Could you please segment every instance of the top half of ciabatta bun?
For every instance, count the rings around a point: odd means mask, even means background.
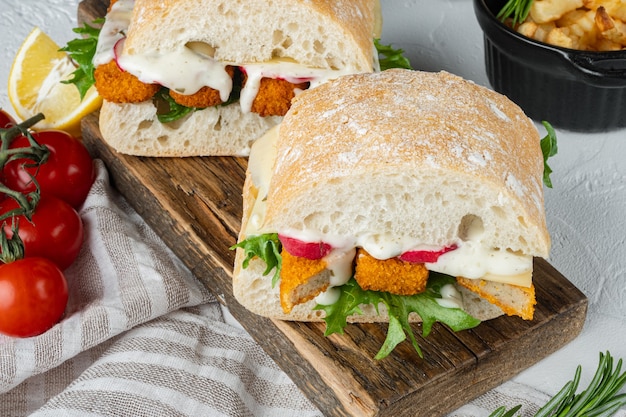
[[[382,259],[398,255],[419,245],[442,247],[474,240],[485,248],[505,250],[527,256],[548,257],[550,240],[546,225],[542,184],[543,162],[539,133],[534,125],[519,107],[502,95],[446,72],[433,73],[404,70],[389,70],[384,72],[346,76],[298,95],[279,128],[269,183],[259,187],[259,200],[267,192],[265,218],[260,229],[277,232],[306,241],[325,241],[334,247],[357,246]],[[253,172],[252,183],[264,183]]]
[[[155,52],[168,53],[178,50],[191,42],[203,43],[209,46],[213,58],[219,61],[236,64],[261,63],[283,58],[315,68],[336,69],[350,68],[355,72],[371,72],[373,59],[372,40],[380,29],[379,0],[272,0],[135,0],[132,21],[124,47],[124,54],[135,55]]]

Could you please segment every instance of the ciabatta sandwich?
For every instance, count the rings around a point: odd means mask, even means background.
[[[150,156],[231,155],[247,156],[251,142],[280,121],[295,94],[342,75],[377,70],[377,61],[374,40],[380,27],[378,0],[278,0],[270,2],[258,0],[119,0],[112,3],[99,37],[97,51],[94,58],[96,86],[104,101],[100,115],[100,129],[104,140],[121,153]]]
[[[532,281],[533,257],[548,257],[550,241],[545,218],[542,180],[544,164],[538,130],[517,105],[498,93],[445,72],[433,73],[404,70],[390,70],[378,73],[346,76],[298,95],[282,123],[253,144],[243,194],[243,217],[233,274],[233,292],[239,302],[253,313],[277,319],[306,321],[327,320],[327,324],[386,321],[393,315],[393,325],[407,329],[409,321],[423,320],[425,332],[438,320],[458,331],[505,313],[532,320],[536,300]],[[385,349],[396,346],[392,340]]]

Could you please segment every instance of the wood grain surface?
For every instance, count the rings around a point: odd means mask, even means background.
[[[422,360],[408,342],[400,344],[388,358],[377,362],[373,358],[385,339],[387,324],[348,325],[344,335],[323,336],[324,324],[274,321],[251,314],[233,299],[231,276],[235,253],[227,249],[236,242],[242,214],[241,195],[246,166],[246,159],[229,157],[155,158],[135,157],[116,153],[103,140],[98,129],[98,113],[83,119],[83,139],[93,156],[102,159],[108,167],[113,183],[137,211],[202,283],[210,289],[241,323],[251,335],[326,416],[438,416],[446,414],[505,381],[571,341],[582,330],[587,308],[587,298],[545,260],[536,259],[534,278],[537,289],[538,305],[533,322],[505,316],[483,323],[475,329],[454,333],[442,325],[435,325],[427,338],[419,338],[420,325],[413,326],[424,355]],[[79,5],[78,20],[90,22],[106,10],[106,0],[85,0]]]

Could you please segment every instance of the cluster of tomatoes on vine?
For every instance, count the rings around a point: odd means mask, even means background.
[[[30,337],[43,333],[55,325],[65,314],[68,298],[68,285],[64,272],[76,259],[83,243],[84,231],[82,220],[77,211],[84,202],[96,176],[93,161],[81,140],[61,131],[53,130],[33,131],[29,128],[44,118],[41,114],[19,124],[7,113],[0,109],[0,130],[1,134],[0,155],[0,333],[15,337]]]

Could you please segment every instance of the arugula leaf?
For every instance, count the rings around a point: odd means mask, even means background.
[[[547,187],[552,188],[552,183],[550,178],[550,174],[554,171],[549,167],[547,162],[549,158],[554,156],[558,153],[557,139],[555,131],[551,125],[546,121],[542,121],[542,123],[546,129],[547,135],[540,141],[544,162],[543,182]]]
[[[326,336],[334,333],[343,334],[343,330],[347,324],[347,316],[357,314],[363,314],[359,306],[363,304],[371,304],[378,310],[380,302],[386,306],[389,317],[389,324],[386,340],[374,359],[382,359],[388,356],[394,348],[408,336],[414,348],[421,357],[423,356],[409,322],[409,314],[414,311],[422,318],[422,337],[428,336],[434,323],[439,321],[449,326],[452,330],[457,331],[476,327],[481,322],[460,309],[441,307],[435,299],[442,297],[440,292],[442,285],[454,283],[454,278],[443,274],[430,273],[426,292],[409,296],[404,296],[383,292],[364,290],[360,288],[353,278],[340,288],[341,294],[337,302],[330,305],[317,305],[315,309],[325,311]]]
[[[272,288],[278,283],[280,276],[280,271],[282,266],[281,245],[276,232],[272,234],[264,234],[248,237],[244,240],[230,247],[230,251],[239,248],[244,249],[246,256],[242,264],[243,269],[248,267],[250,260],[256,257],[261,258],[266,264],[266,268],[263,274],[265,276],[275,269],[272,279]]]
[[[334,333],[343,334],[349,315],[363,314],[360,305],[373,305],[378,313],[379,304],[383,303],[387,308],[389,319],[387,338],[374,359],[382,359],[388,356],[398,344],[405,340],[407,335],[418,354],[423,357],[409,322],[409,316],[413,311],[422,318],[422,337],[428,336],[434,323],[438,321],[447,325],[454,331],[469,329],[477,326],[481,322],[460,309],[443,307],[435,301],[441,297],[441,290],[444,285],[455,283],[455,277],[434,272],[430,272],[426,290],[422,293],[409,296],[398,295],[380,291],[363,290],[353,278],[339,288],[340,296],[338,301],[329,305],[318,305],[313,309],[326,311],[324,321],[326,322],[325,337]],[[248,268],[250,260],[256,257],[261,258],[266,264],[265,276],[275,269],[272,281],[273,288],[278,282],[282,265],[281,246],[277,233],[250,236],[229,249],[243,248],[246,256],[242,264],[243,269]]]
[[[166,103],[167,111],[159,111],[156,116],[161,123],[167,123],[175,121],[183,117],[192,112],[199,110],[202,110],[206,107],[187,107],[176,102],[169,94],[169,89],[163,87],[156,94],[155,99]],[[228,100],[218,105],[219,106],[225,106],[236,102],[240,99],[241,86],[238,84],[234,84]],[[161,105],[156,107],[161,108]]]
[[[503,22],[508,18],[512,16],[512,25],[514,26],[519,23],[525,21],[528,16],[533,0],[508,0],[507,2],[500,11],[497,15],[496,18]]]
[[[69,41],[60,51],[67,52],[70,57],[78,66],[76,70],[72,73],[72,78],[61,82],[68,84],[74,84],[77,88],[82,99],[91,86],[95,84],[93,58],[95,54],[99,35],[100,33],[100,28],[90,26],[85,23],[83,27],[75,28],[72,31],[85,36],[80,38]],[[104,19],[98,19],[93,21],[94,25],[104,23]]]
[[[410,62],[404,55],[404,50],[400,49],[395,49],[389,45],[384,45],[380,43],[380,39],[374,39],[374,43],[379,55],[379,62],[381,71],[392,68],[397,68],[412,69]]]
[[[169,94],[169,89],[162,87],[159,90],[153,99],[160,100],[166,103],[167,111],[161,111],[162,106],[157,106],[158,110],[157,117],[160,123],[168,123],[177,120],[198,109],[195,107],[188,107],[177,103]]]
[[[326,326],[324,335],[328,336],[335,333],[342,335],[347,324],[347,316],[358,314],[363,314],[360,305],[365,304],[373,304],[377,310],[378,304],[375,298],[370,297],[373,291],[363,291],[354,279],[351,279],[340,288],[341,293],[338,301],[332,304],[326,305],[317,304],[313,310],[322,310],[326,312],[325,320]]]

